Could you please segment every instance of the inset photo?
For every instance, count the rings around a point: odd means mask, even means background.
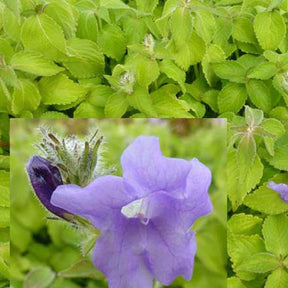
[[[226,288],[227,267],[226,226],[227,211],[226,178],[226,119],[133,119],[12,119],[10,123],[11,169],[11,257],[10,262],[11,288],[81,288],[158,288],[162,287],[181,288]]]

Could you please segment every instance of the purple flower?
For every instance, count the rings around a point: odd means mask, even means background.
[[[267,187],[268,187],[277,192],[280,194],[280,198],[284,201],[288,203],[288,185],[282,183],[278,184],[276,184],[276,183],[272,181],[268,183]]]
[[[30,179],[31,184],[37,196],[41,202],[49,211],[58,216],[64,218],[69,214],[67,211],[53,205],[50,203],[51,196],[56,187],[63,184],[60,172],[56,166],[52,164],[52,162],[46,159],[39,156],[32,156],[26,166],[27,171]]]
[[[102,232],[94,248],[93,257],[94,265],[107,276],[110,288],[151,288],[154,278],[168,286],[178,275],[182,275],[186,280],[191,280],[196,249],[195,232],[189,230],[198,217],[208,214],[213,210],[208,194],[208,190],[211,180],[211,174],[209,169],[195,158],[191,161],[164,157],[160,149],[158,138],[140,136],[125,150],[121,158],[123,177],[109,176],[103,176],[96,179],[84,188],[74,185],[62,185],[57,187],[52,196],[51,201],[53,205],[58,206],[72,213],[88,218],[94,226]]]

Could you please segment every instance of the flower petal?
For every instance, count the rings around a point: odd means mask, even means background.
[[[177,276],[182,275],[187,280],[191,279],[192,275],[196,250],[195,232],[179,233],[165,229],[159,229],[160,227],[151,222],[148,226],[147,248],[153,273],[156,279],[165,285],[170,285]]]
[[[121,158],[121,162],[123,170],[123,175],[125,187],[132,193],[136,194],[139,198],[143,197],[152,192],[161,190],[169,192],[181,198],[186,182],[186,178],[190,170],[191,166],[190,162],[182,159],[164,157],[161,152],[158,138],[153,136],[148,137],[146,136],[140,136],[133,141],[123,153]]]
[[[143,225],[134,219],[118,219],[118,223],[112,227],[114,228],[102,234],[97,241],[93,254],[93,263],[99,270],[107,276],[109,284],[109,288],[145,288],[153,286],[153,275],[149,269],[147,254],[143,246],[146,232],[146,226],[143,230]]]
[[[51,203],[56,206],[60,207],[74,214],[82,216],[89,219],[95,227],[101,230],[108,229],[114,217],[122,217],[121,208],[125,205],[134,200],[123,188],[122,178],[114,176],[105,176],[97,178],[84,188],[71,184],[58,186],[54,192],[51,199]]]
[[[283,183],[276,184],[276,183],[272,181],[270,182],[269,182],[267,186],[273,190],[278,192],[280,194],[280,198],[284,201],[288,203],[288,185]]]

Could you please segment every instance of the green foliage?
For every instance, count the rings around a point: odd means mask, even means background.
[[[0,5],[0,101],[0,111],[16,117],[36,118],[47,112],[46,117],[56,115],[60,112],[70,117],[136,117],[140,114],[145,117],[217,117],[219,113],[230,112],[239,113],[245,104],[261,109],[268,115],[272,109],[286,106],[288,102],[287,84],[288,52],[287,5],[286,1],[250,1],[238,0],[231,1],[145,0],[114,0],[90,1],[70,0],[52,1],[36,0],[25,1],[21,0],[7,1],[1,0]],[[101,101],[87,101],[98,84],[114,90],[105,96],[105,104]],[[186,86],[203,80],[206,86],[204,93],[199,98],[194,95],[186,95]],[[166,98],[165,91],[170,84],[178,87],[177,93]],[[123,88],[126,72],[134,76],[129,83],[129,89]],[[33,96],[25,101],[32,88]],[[175,105],[179,107],[174,111],[168,108]],[[161,100],[153,101],[155,94]],[[139,86],[146,88],[139,93]],[[49,94],[45,91],[49,85]],[[57,93],[59,86],[61,91]]]
[[[32,120],[15,119],[11,121],[11,185],[12,192],[11,203],[12,207],[11,220],[11,282],[14,287],[53,287],[70,288],[87,287],[108,288],[106,277],[94,268],[91,261],[91,249],[99,235],[72,226],[61,220],[46,219],[50,214],[42,207],[34,196],[25,171],[25,165],[30,156],[38,153],[33,144],[41,142],[41,135],[37,128],[41,125],[51,127],[53,134],[58,140],[67,135],[77,135],[80,139],[98,129],[100,134],[104,137],[104,147],[100,146],[100,156],[95,170],[100,176],[104,173],[122,175],[120,157],[123,151],[132,140],[139,135],[154,135],[159,137],[162,152],[168,157],[177,157],[188,159],[196,157],[210,168],[213,174],[212,184],[209,191],[213,205],[213,212],[208,216],[197,220],[192,229],[197,232],[196,237],[198,245],[193,279],[189,282],[180,277],[169,287],[194,287],[209,288],[213,282],[215,288],[226,288],[226,267],[227,263],[226,240],[226,182],[225,175],[226,147],[225,139],[226,131],[225,122],[206,119],[181,119],[177,120],[151,119],[134,119],[129,121],[122,119],[104,119],[100,120],[92,119],[36,119]],[[96,90],[104,95],[108,92],[105,86],[99,85]],[[48,146],[56,141],[53,137],[45,140]],[[0,175],[0,183],[2,183],[2,173]]]

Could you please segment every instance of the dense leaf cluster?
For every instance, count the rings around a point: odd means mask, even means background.
[[[287,18],[287,1],[230,0],[212,1],[170,0],[166,1],[152,0],[132,0],[128,1],[114,0],[52,0],[48,1],[40,0],[1,0],[0,5],[1,21],[0,60],[0,111],[18,117],[59,117],[67,115],[77,117],[138,117],[142,116],[165,117],[198,117],[218,115],[227,111],[238,113],[246,102],[257,107],[266,113],[286,105],[288,101],[287,86],[288,39],[286,26]]]

